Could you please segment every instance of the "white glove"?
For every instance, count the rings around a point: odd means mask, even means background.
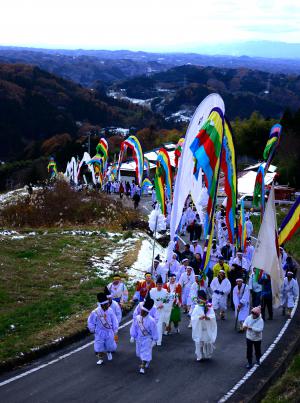
[[[132,336],[130,339],[130,343],[134,343],[135,340]]]
[[[152,346],[153,348],[156,344],[156,342],[154,341],[152,341]]]

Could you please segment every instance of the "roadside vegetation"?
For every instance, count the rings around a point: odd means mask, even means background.
[[[19,357],[44,345],[58,342],[61,338],[72,335],[85,329],[88,314],[96,305],[96,295],[111,279],[114,272],[120,272],[126,279],[126,272],[136,260],[141,246],[141,239],[139,233],[133,233],[130,228],[142,226],[141,217],[134,211],[124,207],[120,202],[94,192],[90,193],[74,192],[63,182],[58,182],[54,188],[41,190],[26,198],[21,198],[0,210],[0,244],[1,250],[0,273],[0,363]]]
[[[275,385],[270,388],[266,396],[262,401],[262,403],[295,403],[299,402],[300,390],[300,354],[297,354],[288,369]]]

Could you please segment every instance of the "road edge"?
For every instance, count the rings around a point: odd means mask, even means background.
[[[292,313],[292,318],[287,320],[277,337],[266,351],[271,350],[266,357],[260,366],[256,366],[248,372],[245,375],[239,382],[217,402],[222,403],[226,402],[231,403],[252,403],[261,402],[269,389],[287,369],[295,355],[300,349],[300,300],[298,297],[297,304]],[[297,277],[299,282],[299,274]],[[278,342],[275,341],[279,338]]]

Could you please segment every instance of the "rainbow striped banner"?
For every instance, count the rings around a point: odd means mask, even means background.
[[[224,131],[224,115],[220,108],[213,108],[210,113],[207,120],[204,124],[190,147],[194,157],[194,174],[197,180],[198,179],[200,168],[202,168],[209,196],[207,208],[207,213],[205,223],[205,240],[203,257],[201,265],[202,270],[207,272],[209,268],[210,254],[214,230],[214,219],[218,185],[223,147]]]
[[[172,170],[169,156],[167,151],[163,148],[161,148],[158,153],[157,160],[160,164],[164,171],[165,175],[165,176],[164,183],[165,181],[167,195],[170,200],[172,199]]]
[[[281,225],[278,232],[278,242],[280,246],[290,239],[300,226],[300,196],[299,196],[291,208]]]
[[[136,178],[139,186],[141,187],[143,177],[144,163],[144,159],[142,149],[139,141],[136,136],[131,135],[133,136],[129,136],[126,140],[121,143],[121,148],[119,156],[118,171],[119,172],[120,172],[120,168],[123,157],[128,148],[132,150],[133,158],[136,164]]]
[[[149,178],[145,178],[142,183],[141,191],[142,193],[150,186],[152,186],[152,183]]]
[[[108,144],[106,140],[107,139],[101,138],[99,141],[98,145],[96,146],[96,150],[97,154],[101,154],[104,159],[104,161],[106,161],[108,157]]]
[[[275,153],[275,151],[279,144],[281,135],[282,127],[280,124],[276,124],[274,125],[273,125],[270,131],[270,135],[263,153],[263,157],[266,162],[265,171],[266,174],[270,165]]]
[[[209,196],[207,208],[207,217],[205,225],[205,236],[207,235],[209,218],[211,218],[214,207],[214,199],[217,192],[218,179],[219,175],[220,161],[224,130],[224,116],[222,112],[219,108],[214,108],[211,112],[207,120],[202,127],[200,131],[191,145],[190,148],[194,156],[195,165],[194,168],[194,174],[197,180],[198,178],[201,167],[204,173],[204,177]]]
[[[165,187],[164,172],[159,161],[157,161],[156,169],[156,173],[154,179],[154,183],[155,187],[156,197],[161,209],[163,215],[166,216],[166,206]]]
[[[180,157],[182,152],[182,148],[184,143],[184,138],[180,138],[176,146],[174,154],[175,154],[175,165],[177,169],[178,166],[179,159]]]
[[[51,157],[47,167],[48,172],[50,175],[50,179],[54,179],[57,175],[58,174],[57,170],[57,166],[55,161],[53,157]]]
[[[231,127],[225,116],[224,132],[223,147],[221,161],[221,170],[223,171],[225,180],[225,193],[227,197],[226,212],[226,221],[230,243],[234,244],[235,240],[236,213],[237,193],[237,181],[236,166],[235,151],[232,132]]]
[[[242,251],[244,251],[246,244],[247,232],[246,234],[245,216],[244,201],[242,198],[241,202],[240,211],[240,215],[238,229],[238,234],[239,246]]]

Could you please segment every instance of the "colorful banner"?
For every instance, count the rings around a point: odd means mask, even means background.
[[[118,169],[119,173],[120,172],[120,168],[123,157],[128,147],[129,148],[130,148],[132,152],[134,161],[135,161],[136,165],[136,178],[139,186],[141,186],[143,177],[144,163],[144,159],[141,146],[139,140],[134,136],[129,136],[126,140],[121,143],[121,148],[119,156]]]
[[[299,196],[291,208],[281,225],[278,232],[278,242],[280,246],[290,239],[300,226],[300,196]]]
[[[222,110],[219,108],[213,108],[207,120],[191,145],[190,148],[194,157],[194,174],[197,179],[201,168],[204,174],[209,197],[208,199],[207,212],[205,223],[205,239],[203,258],[201,268],[207,272],[209,266],[210,254],[214,229],[214,218],[220,169],[222,154],[222,147],[224,135],[224,116]]]
[[[175,163],[176,169],[178,166],[179,158],[181,157],[183,144],[184,144],[184,138],[180,138],[176,146],[174,154],[175,154]]]
[[[244,201],[242,198],[240,208],[240,213],[238,229],[238,242],[239,248],[243,251],[245,250],[246,246],[246,242],[247,236],[245,220],[245,214]]]
[[[235,151],[231,127],[225,116],[223,147],[221,162],[221,169],[224,173],[225,185],[225,193],[227,197],[226,210],[226,223],[228,231],[229,241],[230,239],[231,245],[235,243],[236,210],[237,196],[237,181],[236,166]]]
[[[166,186],[167,197],[168,197],[170,201],[172,198],[172,170],[169,156],[167,151],[163,148],[161,148],[158,153],[157,160],[160,164],[164,171],[164,182]]]

